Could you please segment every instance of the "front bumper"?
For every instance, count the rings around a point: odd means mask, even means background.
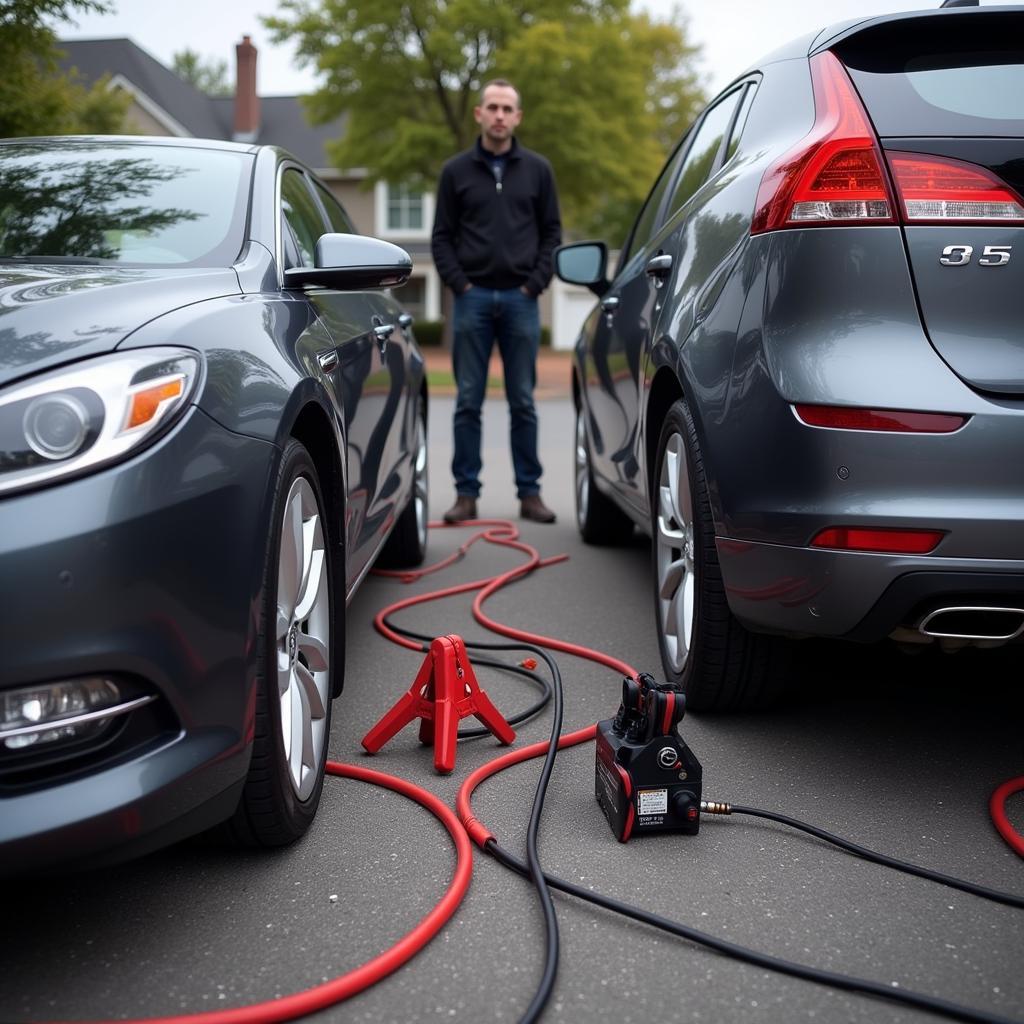
[[[46,764],[0,749],[0,871],[44,870],[62,863],[89,864],[143,852],[223,819],[235,806],[248,766],[252,739],[257,644],[270,486],[278,452],[271,444],[231,433],[193,407],[169,435],[129,461],[76,480],[4,499],[0,504],[0,689],[87,675],[114,675],[159,699],[131,714],[120,741]]]

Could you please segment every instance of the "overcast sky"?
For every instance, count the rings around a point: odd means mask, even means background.
[[[79,16],[75,27],[61,25],[58,30],[63,38],[129,37],[161,62],[169,65],[173,54],[189,47],[207,59],[228,61],[230,77],[234,75],[234,46],[248,33],[258,49],[258,88],[262,96],[311,92],[317,85],[313,71],[296,67],[291,47],[271,44],[260,16],[276,12],[273,0],[177,0],[159,4],[149,0],[114,0],[114,14]],[[640,5],[665,20],[679,8],[688,19],[690,40],[703,46],[702,70],[709,90],[713,93],[756,59],[793,38],[845,19],[922,7],[938,7],[939,0],[929,3],[911,0],[693,0],[680,4],[671,0],[637,0]]]

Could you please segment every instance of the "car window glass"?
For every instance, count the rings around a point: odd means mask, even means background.
[[[721,145],[741,95],[741,90],[735,90],[708,110],[686,155],[668,208],[671,214],[680,209],[706,180],[715,164]]]
[[[53,144],[16,143],[0,146],[0,257],[72,257],[116,263],[173,266],[228,266],[236,259],[242,245],[253,157],[238,152],[117,141],[76,139]]]
[[[281,231],[283,255],[283,267],[287,269],[301,266],[301,259],[295,234],[282,214],[281,221]]]
[[[847,68],[880,136],[1018,137],[1024,130],[1024,49],[1021,45],[1021,18],[1019,12],[991,7],[982,16],[913,18],[904,23],[886,24],[865,30],[840,43],[835,51]]]
[[[677,148],[664,166],[641,211],[619,259],[617,270],[625,266],[632,254],[645,245],[653,230],[663,197],[669,184],[674,179],[674,173],[685,147],[684,141]]]
[[[281,203],[282,213],[295,238],[299,251],[301,266],[314,267],[315,243],[327,229],[320,212],[302,174],[296,169],[287,169],[283,174],[281,188]]]
[[[745,92],[731,132],[730,138],[723,162],[728,162],[736,153],[757,89],[757,83],[751,83]]]
[[[332,231],[342,233],[357,234],[355,227],[340,203],[332,193],[318,182],[315,183],[317,193],[325,209]]]

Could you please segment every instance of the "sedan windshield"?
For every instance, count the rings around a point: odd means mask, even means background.
[[[32,142],[0,146],[0,258],[37,262],[45,261],[208,266],[231,264],[237,258],[242,244],[252,158],[246,154],[223,150],[105,142]]]

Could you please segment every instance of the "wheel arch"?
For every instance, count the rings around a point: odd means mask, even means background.
[[[647,471],[647,484],[650,507],[654,508],[654,496],[657,449],[663,423],[672,405],[680,399],[685,398],[685,392],[676,374],[670,366],[663,365],[657,371],[651,383],[646,405],[644,425],[645,463]]]
[[[429,397],[426,379],[424,375],[420,382],[419,391],[419,396],[422,403],[423,416],[426,423],[429,424]]]
[[[316,401],[309,401],[299,409],[288,434],[302,444],[309,453],[317,472],[325,501],[328,505],[327,526],[333,551],[332,570],[335,606],[333,610],[332,649],[331,656],[335,666],[341,666],[335,672],[331,697],[336,697],[342,692],[344,681],[345,651],[345,616],[344,612],[346,588],[344,519],[346,493],[344,471],[329,416]],[[337,610],[340,603],[341,615]]]

